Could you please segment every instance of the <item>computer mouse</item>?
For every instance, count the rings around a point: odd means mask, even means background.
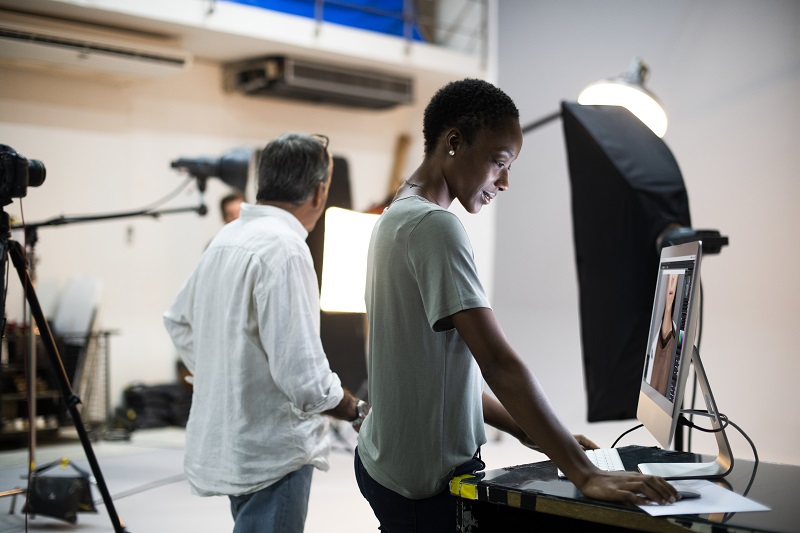
[[[700,493],[689,491],[684,490],[680,490],[677,492],[681,495],[681,499],[696,499],[701,497]]]

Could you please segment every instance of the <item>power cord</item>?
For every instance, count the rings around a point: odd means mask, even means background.
[[[740,426],[729,420],[727,416],[719,412],[718,417],[722,423],[722,426],[718,429],[713,429],[703,428],[694,424],[682,416],[679,419],[682,424],[703,432],[714,433],[724,430],[729,425],[734,427],[747,441],[751,447],[753,454],[755,463],[758,464],[759,458],[756,446],[752,440]],[[687,409],[682,411],[682,413],[688,413],[692,415],[712,417],[712,414],[705,410],[699,410]]]
[[[618,437],[611,446],[612,448],[616,447],[617,443],[626,435],[644,426],[642,425],[644,424],[639,424],[625,431],[621,434]]]
[[[729,425],[733,427],[746,439],[750,446],[753,453],[754,461],[754,467],[753,476],[743,494],[746,495],[752,484],[755,472],[759,463],[759,458],[756,446],[752,440],[741,427],[729,420],[728,416],[719,412],[717,416],[722,423],[720,428],[706,428],[696,425],[695,423],[683,416],[683,413],[693,416],[705,416],[710,418],[714,416],[706,410],[684,409],[679,419],[679,424],[706,433],[716,433],[724,430]],[[621,439],[626,435],[642,427],[644,424],[639,424],[621,433],[611,446],[612,448],[616,446]]]

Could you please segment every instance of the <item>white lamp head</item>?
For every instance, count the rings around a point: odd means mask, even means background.
[[[578,103],[584,105],[617,105],[625,107],[646,125],[659,137],[663,137],[666,132],[668,124],[666,113],[657,98],[643,86],[649,70],[640,58],[635,58],[632,62],[628,72],[615,79],[603,80],[591,84],[584,88],[578,98]]]

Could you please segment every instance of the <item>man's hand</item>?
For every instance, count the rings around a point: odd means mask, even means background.
[[[356,410],[358,414],[357,418],[351,422],[353,429],[358,433],[364,420],[372,407],[368,403],[364,401],[359,399],[356,405]]]
[[[368,403],[356,397],[348,390],[344,387],[344,394],[342,399],[336,407],[323,413],[334,418],[350,422],[357,433],[363,421],[371,408]]]

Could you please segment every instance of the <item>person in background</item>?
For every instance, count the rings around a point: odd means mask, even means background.
[[[368,394],[372,408],[359,433],[354,463],[357,484],[379,520],[381,529],[392,533],[454,531],[456,526],[456,502],[447,487],[451,477],[483,469],[479,448],[486,442],[484,423],[513,435],[521,442],[548,455],[586,497],[642,504],[653,502],[665,505],[678,499],[676,490],[662,478],[630,472],[605,472],[592,465],[583,449],[598,447],[583,435],[572,435],[560,421],[537,380],[505,338],[480,281],[467,234],[457,216],[447,210],[455,199],[472,215],[509,188],[509,172],[523,145],[517,107],[504,92],[484,80],[466,79],[447,84],[433,96],[423,116],[424,156],[422,163],[402,185],[374,227],[369,248],[365,296],[369,325]],[[484,379],[497,399],[483,392]]]
[[[356,429],[367,412],[367,405],[342,387],[339,376],[331,370],[320,340],[319,288],[306,238],[324,212],[333,171],[327,137],[288,133],[268,143],[258,165],[258,191],[256,205],[241,204],[241,217],[229,223],[215,236],[164,316],[164,324],[180,356],[193,376],[193,398],[186,431],[185,473],[195,495],[229,497],[235,533],[271,531],[294,533],[304,530],[313,468],[328,470],[329,420],[325,415],[353,422]]]
[[[223,197],[220,202],[220,212],[224,223],[226,224],[238,218],[240,214],[241,205],[245,200],[244,193],[236,189],[235,191],[228,194]]]

